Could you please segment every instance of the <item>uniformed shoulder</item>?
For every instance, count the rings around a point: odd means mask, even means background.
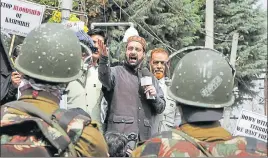
[[[16,109],[10,107],[2,106],[1,109],[1,120],[5,120],[5,119],[7,120],[14,117],[23,117],[21,118],[31,117],[30,115],[26,113]]]
[[[201,150],[200,150],[194,145],[186,140],[178,134],[174,132],[168,131],[170,132],[164,132],[147,141],[141,146],[134,150],[132,154],[133,157],[147,157],[151,156],[166,157],[206,157]],[[267,156],[267,143],[257,140],[253,138],[245,137],[233,137],[232,139],[225,141],[206,142],[195,140],[197,139],[191,138],[204,147],[205,150],[213,156],[221,157],[230,156]]]
[[[182,137],[176,133],[171,131],[164,131],[164,132],[147,141],[141,146],[134,150],[132,154],[133,157],[147,157],[151,156],[164,157],[195,157],[204,156],[202,152],[198,149],[191,143],[187,141]]]
[[[108,155],[108,146],[102,134],[95,126],[91,124],[85,127],[81,136],[76,145],[78,149],[78,150],[81,154],[81,155],[89,157],[107,157]]]
[[[206,143],[207,149],[212,152],[213,155],[228,156],[266,156],[267,154],[267,145],[265,142],[258,140],[254,138],[238,136],[237,137],[233,137],[232,139],[226,141],[220,142],[210,143]]]

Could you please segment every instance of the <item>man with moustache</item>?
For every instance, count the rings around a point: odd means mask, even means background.
[[[152,85],[145,87],[146,88],[141,87],[140,78],[142,77],[141,70],[141,64],[145,56],[146,44],[145,39],[139,36],[130,36],[127,41],[125,60],[124,65],[119,65],[114,67],[110,67],[108,60],[108,53],[104,44],[100,41],[97,42],[101,47],[101,56],[99,64],[99,79],[106,90],[105,97],[108,103],[108,110],[106,119],[107,125],[107,131],[113,131],[122,133],[126,135],[129,135],[134,132],[137,136],[136,142],[142,142],[151,137],[151,119],[152,115],[160,114],[164,111],[165,105],[165,101],[163,93],[160,87],[156,78],[152,76]],[[146,95],[147,91],[150,95],[155,97],[155,99],[146,99]]]
[[[169,55],[167,51],[161,48],[156,48],[151,51],[150,65],[150,69],[151,71],[158,80],[161,88],[163,90],[166,102],[166,106],[164,112],[160,114],[153,116],[152,121],[153,122],[152,127],[152,135],[158,133],[160,133],[164,131],[168,131],[174,127],[179,125],[181,121],[179,110],[176,106],[175,100],[168,96],[167,92],[167,88],[168,86],[166,82],[168,79],[166,71],[167,71],[169,65],[168,64]]]

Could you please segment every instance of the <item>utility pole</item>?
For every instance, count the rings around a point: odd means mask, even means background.
[[[234,68],[235,68],[235,64],[237,53],[238,40],[239,34],[238,33],[234,33],[232,43],[231,54],[230,59],[230,63],[233,67]]]
[[[232,45],[230,59],[230,63],[235,70],[235,63],[237,54],[238,40],[239,35],[238,33],[234,33],[232,43]],[[229,126],[230,129],[230,116],[232,109],[231,107],[225,107],[224,112],[224,118],[223,125],[227,130]],[[235,88],[236,87],[236,83],[234,83]]]
[[[213,26],[214,22],[214,0],[206,0],[206,9],[205,26],[206,33],[205,42],[205,46],[206,48],[210,48],[213,49],[214,47],[214,24]]]
[[[72,11],[72,2],[73,4],[72,0],[62,0],[61,5],[61,13],[62,17],[61,15],[62,20],[61,23],[64,23],[68,21],[70,16],[70,12]]]
[[[267,74],[268,76],[268,71],[266,68],[266,71],[264,83],[264,112],[266,117],[268,114],[268,106],[267,108],[268,104],[268,91],[267,93],[268,89],[267,76],[268,78]]]

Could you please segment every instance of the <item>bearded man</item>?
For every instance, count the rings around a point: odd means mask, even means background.
[[[169,79],[166,74],[167,70],[168,70],[169,66],[168,62],[169,56],[168,52],[164,49],[162,48],[156,48],[151,51],[150,64],[150,69],[151,71],[158,80],[161,88],[163,90],[166,102],[166,106],[164,111],[160,114],[158,114],[152,118],[152,123],[153,121],[152,128],[152,135],[163,132],[164,131],[168,131],[172,129],[173,127],[178,126],[181,122],[181,118],[179,110],[176,105],[175,100],[168,96],[167,92],[168,86],[167,82]]]
[[[152,85],[144,87],[141,87],[140,79],[142,76],[141,72],[141,68],[142,62],[145,56],[146,44],[145,39],[139,36],[132,36],[128,38],[126,49],[125,60],[124,65],[114,66],[116,67],[110,67],[108,60],[108,52],[105,48],[107,47],[100,41],[98,41],[98,45],[102,48],[101,51],[101,57],[99,63],[99,79],[106,90],[105,97],[108,103],[108,109],[107,116],[105,121],[107,124],[107,131],[116,131],[128,135],[132,133],[136,133],[137,137],[137,142],[143,141],[151,137],[151,119],[152,115],[160,114],[164,111],[165,105],[165,101],[163,93],[158,83],[158,80],[150,73],[152,77]],[[152,97],[153,95],[155,99],[146,99],[146,95],[147,91]]]

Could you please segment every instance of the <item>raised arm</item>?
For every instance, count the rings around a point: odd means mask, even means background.
[[[110,90],[114,87],[114,75],[111,69],[109,64],[109,60],[108,58],[109,54],[106,47],[103,43],[103,42],[99,40],[98,43],[99,47],[100,45],[100,50],[101,55],[99,63],[98,73],[98,77],[103,86]]]

